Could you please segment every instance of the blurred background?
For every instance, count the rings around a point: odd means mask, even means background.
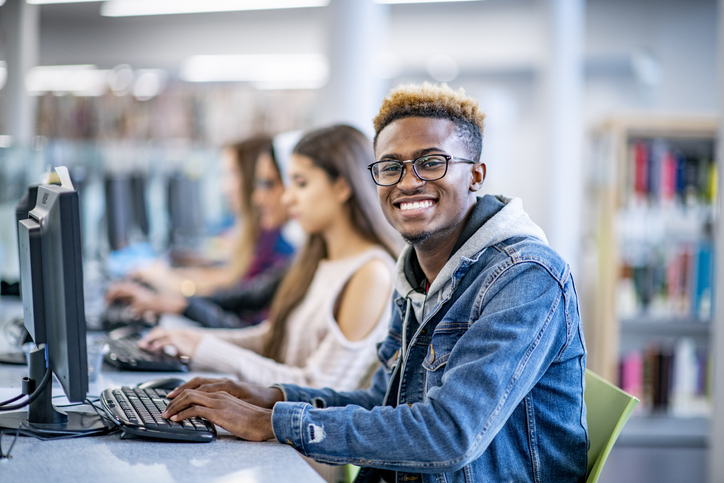
[[[213,258],[215,236],[228,229],[232,218],[219,190],[222,146],[261,132],[282,133],[343,121],[373,135],[371,120],[387,90],[404,82],[445,82],[476,97],[487,115],[482,157],[489,169],[483,192],[522,198],[530,217],[545,230],[552,246],[570,262],[578,286],[589,352],[589,367],[642,400],[605,467],[601,481],[724,481],[724,463],[708,456],[724,452],[724,395],[716,384],[716,349],[724,349],[722,291],[724,235],[718,219],[722,167],[721,128],[724,14],[717,0],[493,0],[447,1],[379,0],[108,0],[104,1],[0,0],[0,278],[6,288],[18,279],[14,208],[29,184],[37,182],[49,166],[67,165],[81,196],[85,266],[122,276],[130,261],[156,256],[172,247],[198,250]]]

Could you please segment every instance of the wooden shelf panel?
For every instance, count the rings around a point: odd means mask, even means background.
[[[634,416],[627,423],[618,439],[616,444],[622,446],[654,446],[677,447],[708,447],[710,436],[710,419],[703,417],[681,418],[669,416]]]
[[[686,318],[668,318],[660,319],[647,316],[623,319],[620,322],[620,329],[622,333],[644,335],[655,335],[681,337],[682,336],[706,336],[710,334],[711,330],[711,322]]]

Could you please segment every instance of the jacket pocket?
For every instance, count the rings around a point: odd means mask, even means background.
[[[422,365],[426,372],[426,387],[428,390],[432,387],[438,386],[442,384],[441,380],[444,373],[446,364],[453,349],[462,335],[466,333],[470,326],[466,323],[445,322],[440,324],[435,328]]]

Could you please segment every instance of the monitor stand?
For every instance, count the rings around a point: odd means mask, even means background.
[[[50,438],[67,436],[72,433],[77,436],[85,433],[94,434],[107,427],[103,420],[96,413],[74,412],[65,412],[54,407],[52,403],[52,379],[36,399],[29,404],[27,411],[22,410],[14,412],[0,413],[0,428],[19,429],[25,433],[45,438]],[[46,371],[46,366],[45,345],[41,344],[30,351],[28,355],[29,377],[25,378],[28,384],[34,386],[40,383]]]

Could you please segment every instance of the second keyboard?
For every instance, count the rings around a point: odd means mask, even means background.
[[[214,440],[216,436],[215,426],[207,420],[200,418],[190,418],[179,422],[163,419],[160,414],[165,409],[169,402],[166,396],[170,391],[165,389],[143,389],[136,387],[108,388],[101,393],[101,401],[104,408],[124,433],[143,437],[195,442],[209,442]]]

